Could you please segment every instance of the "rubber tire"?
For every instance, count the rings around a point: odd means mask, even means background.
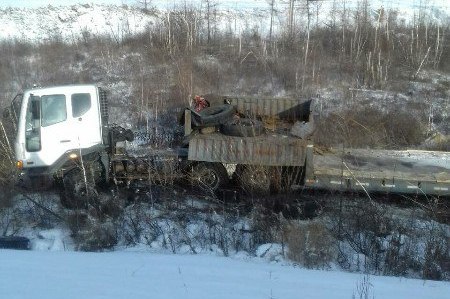
[[[245,137],[254,137],[262,135],[265,131],[263,124],[261,121],[246,118],[243,118],[231,121],[226,123],[221,126],[221,132],[226,135],[230,136]]]
[[[75,169],[66,174],[65,174],[62,180],[60,195],[60,200],[61,204],[64,208],[71,209],[87,209],[87,202],[83,198],[82,194],[76,191],[78,189],[77,184],[79,184],[82,178],[81,173],[79,169]]]
[[[209,107],[202,110],[197,115],[193,115],[194,125],[199,126],[215,126],[223,124],[230,120],[236,111],[235,106],[226,104],[214,107]]]
[[[229,183],[229,177],[227,172],[224,166],[220,163],[200,162],[193,167],[192,174],[192,182],[194,187],[210,192],[215,192],[225,186]],[[212,181],[202,180],[202,176],[199,175],[213,175],[214,177]],[[210,180],[210,177],[206,178]]]
[[[96,162],[85,163],[87,179],[88,184],[85,184],[83,176],[81,169],[77,168],[74,169],[65,174],[62,180],[60,196],[60,200],[61,204],[64,208],[71,209],[87,209],[89,205],[96,203],[98,195],[97,185],[101,180],[97,173],[95,179],[95,184],[92,184],[93,180],[90,167],[98,167],[98,163]]]
[[[240,186],[247,194],[254,195],[265,195],[270,193],[270,187],[271,183],[270,170],[268,167],[260,166],[254,166],[238,165],[235,172],[236,178]]]

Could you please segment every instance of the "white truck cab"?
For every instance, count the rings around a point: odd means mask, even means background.
[[[39,170],[50,174],[52,168],[56,169],[60,167],[70,159],[92,149],[104,146],[105,140],[104,136],[107,129],[107,109],[102,109],[104,93],[101,89],[94,85],[68,85],[51,87],[30,89],[24,92],[19,115],[15,148],[17,167],[25,171]]]

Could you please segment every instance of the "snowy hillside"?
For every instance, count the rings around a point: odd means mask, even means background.
[[[144,12],[138,5],[137,1],[119,1],[113,0],[89,1],[85,4],[73,4],[83,2],[65,1],[35,1],[22,2],[4,1],[0,4],[0,40],[12,38],[31,41],[44,41],[49,39],[60,38],[69,41],[79,39],[83,34],[98,35],[107,34],[118,40],[135,33],[143,32],[147,26],[152,26],[158,21],[166,20],[166,12],[175,9],[181,9],[185,6],[193,8],[205,16],[206,14],[204,1],[196,0],[182,2],[178,1],[152,0],[150,12]],[[267,35],[269,31],[270,17],[270,6],[266,0],[258,0],[241,2],[233,0],[216,1],[214,8],[217,12],[218,26],[224,28],[232,28],[237,32],[252,28],[258,29],[263,35]],[[399,11],[398,18],[407,23],[420,13],[439,23],[444,23],[448,21],[450,13],[450,2],[443,0],[425,1],[407,1],[401,0],[389,1],[380,0],[368,2],[372,11],[382,8],[392,11]],[[312,2],[309,8],[314,24],[320,26],[329,23],[333,13],[342,14],[350,14],[352,9],[356,9],[360,2],[355,0],[345,1],[322,1]],[[273,26],[274,30],[283,28],[288,14],[288,1],[274,1],[274,8],[276,12]],[[295,5],[296,17],[295,21],[297,25],[304,23],[304,19],[307,14],[305,4],[299,1]]]
[[[125,35],[141,32],[155,19],[136,8],[130,7],[100,5],[91,6],[87,4],[85,5],[77,5],[62,7],[63,6],[55,7],[50,6],[33,9],[19,8],[6,8],[0,11],[2,15],[1,23],[0,39],[15,38],[36,41],[44,41],[47,39],[59,38],[61,37],[67,40],[80,38],[83,32],[87,33],[91,35],[106,34],[121,38]]]

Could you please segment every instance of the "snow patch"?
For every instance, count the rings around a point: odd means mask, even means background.
[[[284,255],[283,248],[281,244],[273,243],[267,243],[269,244],[264,244],[259,246],[256,251],[256,256],[267,260],[270,261],[280,262],[284,259]]]
[[[31,247],[33,250],[44,251],[60,251],[73,250],[73,247],[69,231],[65,231],[61,229],[51,229],[47,230],[42,230],[38,232],[36,237],[31,240]]]

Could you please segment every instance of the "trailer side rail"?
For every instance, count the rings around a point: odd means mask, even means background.
[[[423,160],[415,164],[401,158],[396,160],[399,164],[403,163],[404,168],[393,166],[394,160],[389,157],[384,157],[377,152],[375,156],[365,160],[358,166],[348,164],[345,159],[337,155],[333,157],[326,157],[321,160],[319,156],[314,156],[314,149],[312,145],[307,148],[307,164],[306,171],[305,186],[310,188],[343,191],[390,193],[428,195],[432,195],[442,197],[450,197],[450,172],[447,170],[449,165],[427,165]],[[316,158],[322,161],[315,162]],[[385,151],[387,155],[392,152]],[[367,161],[373,163],[369,165]],[[360,156],[358,159],[363,160]]]

